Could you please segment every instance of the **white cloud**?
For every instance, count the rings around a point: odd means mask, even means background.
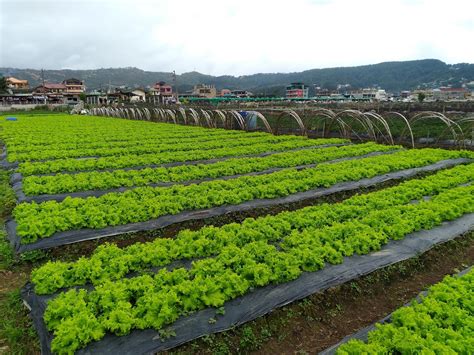
[[[416,1],[398,0],[386,1],[364,0],[294,0],[290,1],[250,0],[231,1],[225,0],[138,0],[134,1],[118,0],[0,0],[0,66],[47,68],[84,68],[134,66],[149,70],[183,72],[193,70],[211,74],[248,74],[258,72],[289,72],[321,67],[349,66],[375,63],[385,61],[436,58],[449,62],[474,62],[474,26],[473,22],[474,4],[471,0],[439,1]]]

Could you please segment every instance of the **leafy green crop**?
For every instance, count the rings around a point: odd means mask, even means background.
[[[42,142],[41,151],[48,151],[71,150],[73,151],[81,149],[106,149],[125,148],[135,146],[138,144],[149,145],[153,143],[158,144],[166,144],[170,145],[180,143],[205,142],[224,139],[223,140],[247,138],[257,138],[268,137],[265,133],[260,132],[218,131],[210,130],[207,134],[204,132],[197,134],[190,132],[188,134],[176,132],[160,131],[150,137],[144,132],[140,131],[140,135],[129,135],[118,140],[107,140],[106,137],[101,137],[94,140],[94,135],[90,136],[88,141],[80,142],[60,142],[49,144]],[[27,153],[38,150],[40,144],[36,143],[22,143],[9,139],[9,144],[8,149],[9,153]]]
[[[142,142],[123,147],[109,148],[111,147],[87,148],[81,148],[73,150],[66,150],[62,149],[54,150],[32,150],[28,152],[20,153],[13,153],[9,151],[8,158],[9,161],[28,161],[86,157],[95,157],[122,156],[148,154],[155,154],[165,152],[176,152],[227,148],[251,145],[255,144],[293,142],[295,147],[311,145],[310,143],[319,144],[318,141],[305,139],[303,137],[289,136],[249,136],[226,139],[218,139],[214,138],[210,140],[201,139],[188,142],[169,142],[153,141],[146,143]]]
[[[376,330],[369,332],[367,343],[357,340],[352,340],[338,348],[337,354],[341,355],[352,354],[369,354],[373,353],[386,354],[472,354],[474,347],[474,269],[472,269],[462,276],[458,277],[447,276],[443,281],[431,287],[427,295],[421,298],[420,302],[414,301],[410,306],[400,308],[392,314],[391,322],[383,325],[377,324]]]
[[[406,182],[392,188],[350,198],[340,203],[320,205],[217,227],[209,226],[196,231],[183,230],[173,239],[165,238],[120,248],[112,244],[101,245],[89,258],[83,257],[74,262],[49,262],[31,272],[31,278],[38,294],[59,293],[51,298],[44,313],[45,325],[53,333],[52,350],[56,353],[71,353],[111,333],[121,337],[135,329],[153,328],[161,332],[178,318],[208,307],[220,309],[225,303],[258,287],[292,281],[303,273],[323,269],[325,265],[342,263],[344,257],[378,250],[390,240],[400,240],[413,231],[426,230],[474,211],[474,163],[441,171],[429,177]],[[303,137],[275,136],[258,132],[253,133],[108,118],[62,115],[39,118],[22,114],[16,122],[0,120],[0,137],[6,145],[10,161],[20,160],[19,170],[24,176],[24,187],[27,194],[57,193],[128,186],[142,186],[158,182],[176,182],[241,174],[277,167],[286,169],[271,174],[167,187],[140,187],[121,193],[110,193],[97,198],[66,198],[63,202],[21,203],[13,211],[22,243],[30,243],[62,231],[105,227],[150,220],[161,216],[260,199],[271,199],[347,181],[353,181],[460,157],[474,158],[473,152],[432,149],[403,151],[351,161],[320,164],[313,168],[298,170],[291,167],[400,148],[366,144],[288,152],[296,148],[349,142],[343,139],[311,140]],[[405,311],[394,317],[394,323],[403,324],[402,330],[388,328],[379,335],[373,335],[373,344],[354,344],[351,351],[410,352],[467,353],[473,348],[472,337],[472,289],[460,287],[455,290],[439,289],[436,302],[430,300],[421,313]],[[151,166],[167,163],[216,158],[235,158],[213,164],[164,168]],[[240,157],[244,155],[283,151],[261,158]],[[178,260],[193,261],[188,268],[171,266]],[[51,176],[28,176],[59,172],[81,172]],[[131,170],[122,168],[143,166],[147,169]],[[97,172],[103,169],[123,169],[110,172]]]
[[[235,131],[220,129],[210,129],[194,126],[185,126],[112,118],[85,116],[57,115],[44,117],[21,115],[15,123],[2,120],[0,122],[0,137],[6,142],[9,152],[28,152],[37,148],[58,150],[63,149],[91,148],[105,146],[112,144],[140,143],[144,141],[176,139],[215,137],[216,138],[228,137],[269,136],[269,134],[258,132],[250,133],[242,131]]]

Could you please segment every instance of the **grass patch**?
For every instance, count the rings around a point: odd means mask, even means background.
[[[2,322],[0,322],[0,353],[23,354],[32,354],[39,353],[39,346],[36,338],[36,334],[31,321],[28,316],[26,308],[23,307],[19,289],[0,295],[0,314],[2,314]]]
[[[15,193],[11,188],[9,183],[10,177],[10,173],[2,168],[0,171],[0,218],[4,219],[10,214],[16,203]]]
[[[6,219],[10,214],[16,203],[15,195],[9,184],[10,174],[7,170],[0,169],[0,285],[0,354],[36,354],[40,353],[38,340],[30,318],[28,316],[28,311],[23,305],[20,295],[20,289],[29,277],[31,266],[31,262],[38,260],[39,253],[28,254],[16,257],[9,243],[6,238],[6,233],[3,227]]]

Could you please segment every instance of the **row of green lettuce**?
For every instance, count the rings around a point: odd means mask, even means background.
[[[474,350],[474,268],[465,274],[458,277],[448,276],[441,282],[429,288],[427,296],[422,296],[420,301],[415,301],[409,306],[400,308],[392,314],[390,323],[376,325],[376,330],[369,332],[367,343],[359,340],[352,340],[338,348],[337,355],[360,354],[472,354]]]
[[[353,214],[351,202],[341,205],[347,208],[322,208],[326,213],[326,220],[307,218],[306,210],[298,216],[308,223],[300,228],[291,228],[291,222],[284,220],[278,226],[269,225],[266,232],[239,227],[234,237],[223,238],[224,246],[214,242],[220,229],[214,229],[206,240],[197,238],[196,244],[190,239],[189,253],[195,254],[194,250],[215,244],[219,247],[214,256],[193,261],[190,268],[161,269],[155,273],[144,273],[127,278],[112,280],[103,280],[91,289],[72,289],[60,293],[48,302],[44,315],[45,325],[53,333],[52,350],[58,353],[70,353],[94,341],[100,340],[109,332],[119,336],[127,334],[134,329],[161,329],[179,318],[208,307],[223,307],[225,303],[258,287],[288,282],[298,278],[302,273],[320,270],[327,264],[338,264],[343,262],[344,258],[356,254],[366,254],[379,249],[390,240],[400,240],[412,232],[431,229],[445,221],[453,220],[465,214],[474,212],[473,194],[474,186],[441,187],[452,184],[445,182],[441,186],[431,180],[424,189],[423,179],[402,194],[398,191],[375,197],[376,208],[367,209],[347,218],[346,214]],[[438,192],[428,200],[421,199],[413,204],[410,198],[417,197],[427,188]],[[359,196],[351,200],[356,207],[364,207],[372,195],[367,195],[365,200]],[[269,233],[271,228],[278,228],[282,225],[285,230],[283,234]],[[152,258],[159,258],[160,254],[148,254]],[[233,239],[236,243],[224,243]]]
[[[209,150],[261,144],[276,144],[284,142],[295,142],[296,148],[300,142],[304,142],[305,146],[310,145],[314,141],[303,137],[285,135],[280,136],[267,135],[263,136],[248,136],[239,137],[228,139],[215,139],[208,141],[202,141],[198,139],[187,142],[170,142],[162,143],[157,140],[145,143],[135,144],[126,147],[108,148],[90,148],[71,150],[49,150],[35,149],[28,152],[20,153],[13,153],[8,150],[8,161],[15,162],[46,160],[71,158],[113,156],[124,156],[148,154],[158,154],[164,152],[178,152],[194,150]]]
[[[179,143],[185,141],[202,140],[202,141],[218,139],[234,139],[246,137],[267,137],[271,135],[262,132],[228,131],[215,131],[209,128],[207,132],[177,132],[143,133],[133,130],[129,131],[125,130],[120,137],[112,135],[109,137],[105,135],[98,136],[93,134],[88,134],[84,137],[81,133],[76,136],[60,137],[58,141],[47,143],[33,140],[22,144],[22,140],[3,139],[6,143],[8,147],[8,151],[14,153],[24,153],[40,148],[46,151],[53,150],[70,150],[83,149],[126,147],[135,144],[146,144],[152,142],[161,142],[170,144],[174,142]],[[304,139],[304,137],[298,136],[293,136],[300,139]],[[83,138],[80,140],[75,140],[79,137]],[[49,133],[40,133],[47,135]]]
[[[219,148],[204,150],[198,143],[196,149],[181,151],[167,151],[159,153],[137,154],[133,154],[118,156],[109,156],[94,158],[81,158],[77,159],[71,158],[52,160],[41,162],[24,162],[19,164],[18,171],[26,176],[29,175],[55,173],[61,172],[90,171],[101,169],[113,169],[163,164],[167,163],[214,159],[235,156],[258,154],[282,151],[328,144],[336,144],[347,143],[346,139],[331,138],[329,139],[314,139],[292,140],[278,142],[248,143],[240,146]]]
[[[248,243],[260,241],[275,242],[289,237],[295,232],[294,239],[312,231],[336,224],[358,219],[370,213],[416,202],[428,196],[433,196],[471,182],[474,178],[474,163],[443,170],[424,178],[409,180],[396,186],[365,194],[354,196],[339,203],[326,203],[303,208],[295,211],[285,211],[273,216],[246,219],[241,223],[231,223],[221,227],[207,226],[196,231],[184,230],[178,233],[175,238],[160,238],[148,243],[139,243],[123,248],[107,243],[98,247],[90,257],[82,257],[74,262],[51,261],[32,271],[31,278],[37,294],[50,294],[62,288],[88,284],[99,285],[107,281],[120,279],[132,272],[139,272],[167,265],[174,261],[184,259],[195,259],[217,255],[226,247],[232,245],[242,247]],[[386,230],[396,234],[397,229],[392,229],[388,224]],[[381,219],[391,221],[391,216],[386,215]],[[397,234],[398,239],[404,234]],[[397,223],[396,219],[390,223]]]
[[[34,131],[29,132],[27,124],[26,126],[14,121],[7,121],[7,124],[2,125],[3,131],[2,135],[5,139],[7,143],[15,146],[20,145],[22,140],[29,145],[45,145],[69,143],[70,144],[80,144],[98,141],[111,142],[131,139],[141,137],[145,139],[154,137],[158,138],[172,136],[176,137],[193,136],[204,136],[216,134],[219,135],[241,136],[246,133],[242,131],[228,131],[220,129],[206,129],[201,127],[197,130],[190,126],[180,126],[168,124],[141,126],[141,122],[129,121],[135,124],[132,126],[122,123],[128,120],[116,120],[119,125],[114,128],[110,128],[105,125],[100,127],[84,129],[88,122],[81,123],[84,125],[70,128],[62,128],[56,125],[53,118],[48,126],[41,126]],[[33,125],[37,124],[33,119],[29,124]]]
[[[217,140],[221,140],[238,139],[246,137],[262,138],[270,136],[268,134],[260,132],[253,132],[233,131],[215,132],[210,129],[208,135],[204,132],[197,134],[190,134],[185,132],[181,133],[170,133],[166,135],[153,135],[144,137],[143,135],[128,135],[126,139],[111,141],[106,141],[99,139],[91,140],[80,143],[72,143],[68,141],[46,145],[41,145],[41,150],[47,152],[61,150],[98,149],[101,148],[107,149],[124,148],[137,145],[149,145],[153,143],[158,144],[175,144],[180,143],[203,142]],[[38,144],[31,144],[26,143],[17,145],[9,144],[8,153],[28,153],[39,148]],[[298,136],[293,136],[301,139],[305,138]]]
[[[68,197],[61,202],[56,201],[21,203],[14,208],[13,215],[17,223],[17,233],[23,243],[33,243],[39,238],[48,237],[58,232],[88,228],[98,229],[137,222],[144,222],[166,215],[173,215],[182,212],[226,205],[234,205],[257,199],[272,199],[321,187],[328,187],[340,182],[355,181],[380,175],[395,171],[424,166],[447,159],[471,156],[471,152],[434,149],[398,151],[392,154],[373,156],[361,159],[344,161],[336,163],[323,163],[315,167],[301,170],[291,168],[264,175],[252,176],[244,176],[228,180],[215,180],[189,185],[175,185],[168,187],[140,187],[120,193],[109,193],[99,197],[77,198]]]
[[[99,172],[88,172],[72,174],[60,174],[45,176],[26,176],[23,180],[23,190],[26,195],[31,196],[45,194],[53,194],[95,190],[104,190],[122,187],[143,186],[154,183],[173,182],[180,182],[258,172],[273,168],[286,168],[318,163],[340,158],[354,157],[376,152],[387,152],[402,148],[398,146],[387,146],[371,142],[363,144],[340,146],[278,153],[262,157],[242,158],[234,158],[210,164],[185,165],[170,167],[147,168],[135,170],[119,170]]]
[[[247,132],[241,131],[233,131],[221,129],[211,129],[193,126],[183,126],[170,124],[139,121],[132,121],[123,119],[85,116],[61,115],[56,115],[49,117],[29,117],[19,116],[17,121],[8,121],[0,120],[0,136],[12,152],[29,150],[34,147],[38,148],[53,145],[75,145],[87,147],[88,144],[99,142],[107,143],[120,141],[156,139],[175,137],[205,137],[215,135],[219,136],[238,137],[246,136]],[[268,136],[268,133],[258,133],[262,136]]]
[[[229,134],[242,134],[245,132],[229,131],[222,129],[211,129],[195,126],[185,126],[162,123],[155,123],[143,121],[135,121],[123,119],[87,116],[61,115],[57,115],[38,117],[26,117],[23,115],[17,115],[18,121],[10,121],[0,120],[0,126],[3,130],[2,136],[6,136],[15,142],[23,141],[38,144],[45,144],[68,141],[67,139],[72,139],[71,143],[76,141],[80,142],[89,140],[88,136],[91,135],[113,141],[117,138],[127,138],[127,134],[152,135],[161,136],[171,134],[180,134],[187,133],[191,135],[196,134],[216,133]]]

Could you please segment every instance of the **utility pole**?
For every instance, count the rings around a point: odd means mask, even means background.
[[[178,101],[178,95],[177,82],[175,70],[173,70],[172,75],[173,81],[173,85],[175,89],[176,104]]]
[[[42,83],[42,87],[44,102],[45,105],[47,101],[46,98],[46,91],[45,86],[44,71],[45,70],[41,69]]]

